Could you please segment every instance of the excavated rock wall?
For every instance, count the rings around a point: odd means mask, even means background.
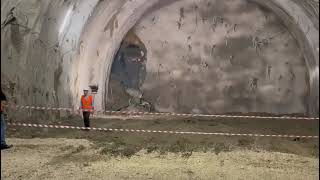
[[[271,12],[261,8],[257,4],[241,0],[223,1],[200,1],[196,4],[191,0],[177,2],[146,15],[133,29],[146,45],[148,49],[147,74],[146,80],[141,89],[145,94],[145,98],[154,104],[156,109],[162,111],[205,113],[237,112],[307,113],[307,96],[308,92],[307,77],[307,69],[303,55],[296,41],[279,19]]]

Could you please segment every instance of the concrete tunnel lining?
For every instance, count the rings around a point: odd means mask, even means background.
[[[155,10],[162,6],[168,5],[178,0],[139,0],[133,1],[119,0],[103,1],[93,0],[89,2],[85,0],[75,1],[67,1],[69,4],[65,6],[65,1],[48,1],[41,8],[40,14],[47,17],[57,13],[54,8],[61,9],[57,21],[60,25],[64,20],[66,21],[64,29],[56,29],[56,24],[49,24],[49,22],[41,18],[37,20],[38,24],[36,27],[40,32],[39,36],[46,40],[53,42],[57,39],[66,38],[70,38],[74,40],[77,47],[76,51],[69,53],[68,50],[73,47],[67,43],[61,42],[58,47],[64,57],[76,60],[68,62],[63,57],[60,63],[60,57],[51,57],[47,59],[48,54],[41,55],[39,59],[45,59],[48,61],[40,61],[40,66],[48,67],[49,66],[41,63],[48,63],[57,62],[61,70],[55,71],[55,75],[62,81],[62,77],[69,80],[63,80],[60,84],[60,89],[54,88],[56,97],[61,97],[56,106],[77,106],[82,89],[88,85],[95,84],[99,85],[99,92],[96,97],[96,101],[97,109],[104,109],[108,91],[110,73],[113,60],[122,40],[128,31],[147,13]],[[309,103],[309,114],[318,116],[319,112],[319,75],[318,71],[319,65],[318,47],[319,43],[319,31],[317,28],[301,7],[295,1],[287,0],[249,0],[261,5],[274,12],[279,17],[292,33],[297,40],[304,53],[309,75],[310,88]],[[31,46],[32,41],[29,41],[28,52],[23,61],[31,61],[32,57],[36,57],[37,53],[33,52]],[[77,10],[69,16],[67,12],[72,7]],[[31,103],[43,104],[46,101],[41,99]],[[1,1],[2,6],[10,2]],[[25,103],[30,104],[31,100],[26,100]]]

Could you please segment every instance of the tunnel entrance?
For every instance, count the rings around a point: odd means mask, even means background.
[[[116,81],[117,80],[120,81],[122,85],[126,88],[136,89],[138,90],[145,76],[146,72],[145,68],[146,68],[144,61],[145,60],[144,55],[143,49],[137,45],[133,44],[130,44],[126,46],[122,46],[117,53],[114,62],[112,66],[111,72]]]
[[[123,40],[120,47],[115,56],[112,66],[111,70],[110,83],[108,97],[108,101],[105,108],[112,110],[128,110],[151,111],[151,104],[143,100],[143,94],[141,88],[146,76],[146,71],[147,51],[143,42],[139,38],[138,36],[131,31],[130,30]]]

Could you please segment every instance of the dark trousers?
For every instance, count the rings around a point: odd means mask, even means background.
[[[6,125],[4,117],[4,115],[5,114],[1,113],[1,146],[7,145],[6,144],[5,137]]]
[[[90,127],[90,121],[89,116],[90,118],[90,112],[83,112],[83,116],[84,122],[85,127]]]

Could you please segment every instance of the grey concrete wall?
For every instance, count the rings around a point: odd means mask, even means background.
[[[163,6],[170,8],[172,2],[153,0],[135,0],[131,1],[119,0],[100,1],[96,0],[45,0],[41,1],[33,0],[1,0],[1,23],[3,23],[12,7],[16,7],[13,14],[17,19],[18,24],[1,27],[1,83],[10,98],[20,104],[44,105],[53,106],[78,106],[81,90],[91,84],[98,84],[101,90],[97,95],[97,109],[105,108],[106,97],[113,58],[124,36],[146,12],[158,9],[157,3],[161,2]],[[254,0],[271,9],[283,20],[290,20],[285,24],[298,42],[302,50],[308,70],[308,78],[309,88],[310,100],[308,100],[309,108],[313,106],[312,114],[318,114],[319,102],[318,70],[319,66],[318,49],[319,44],[318,37],[319,31],[315,23],[300,5],[290,0],[273,0],[267,1]],[[302,113],[305,106],[298,108],[303,102],[297,101],[295,109]],[[302,91],[295,90],[296,94],[303,95]],[[176,21],[180,17],[171,17]],[[301,84],[303,80],[295,80]],[[303,67],[298,62],[297,67]],[[175,11],[179,14],[179,8]],[[181,63],[177,59],[177,64]],[[197,4],[198,0],[193,2]]]
[[[146,100],[154,104],[156,109],[160,111],[215,113],[230,112],[259,112],[282,113],[307,113],[308,87],[307,69],[303,55],[296,41],[278,17],[271,12],[264,10],[256,4],[242,0],[208,1],[199,1],[195,4],[193,0],[185,0],[177,2],[146,15],[141,20],[134,28],[136,33],[146,45],[148,51],[147,76],[142,88]],[[261,45],[255,44],[261,41]]]
[[[60,106],[69,107],[75,104],[73,97],[76,85],[72,80],[78,75],[75,69],[77,62],[75,58],[78,52],[79,40],[82,30],[91,11],[97,1],[61,1],[39,1],[35,0],[21,1],[16,1],[1,1],[1,23],[5,22],[8,17],[7,15],[14,6],[15,8],[13,13],[17,20],[14,25],[10,24],[1,27],[1,82],[2,86],[7,93],[12,96],[12,100],[19,104],[25,104],[47,106]]]

